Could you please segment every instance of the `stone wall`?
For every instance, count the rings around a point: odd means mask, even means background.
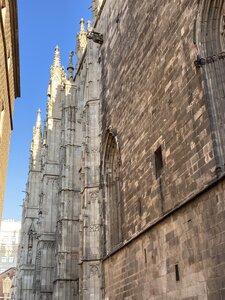
[[[105,260],[104,264],[105,282],[105,288],[106,299],[112,299],[116,300],[123,299],[171,299],[175,300],[186,299],[206,299],[211,300],[224,299],[225,295],[224,284],[224,275],[225,257],[224,252],[225,242],[224,237],[225,229],[224,212],[225,182],[224,180],[219,184],[162,221],[158,223],[125,247],[118,253]],[[179,272],[179,281],[176,277],[176,264]]]
[[[102,127],[103,133],[102,142],[104,150],[104,133],[109,129],[114,131],[117,140],[121,158],[120,172],[121,194],[122,240],[118,247],[123,250],[110,249],[115,252],[111,258],[109,249],[105,253],[110,256],[104,260],[106,299],[165,299],[183,299],[200,296],[198,299],[216,299],[217,295],[210,295],[215,292],[221,295],[223,272],[213,273],[222,260],[219,254],[222,240],[217,245],[205,246],[211,240],[215,241],[218,237],[215,231],[209,232],[210,227],[214,228],[219,221],[218,232],[222,237],[222,219],[224,207],[222,184],[203,193],[201,198],[180,209],[183,204],[193,198],[219,176],[218,169],[224,172],[223,165],[217,162],[223,136],[216,127],[221,126],[220,113],[209,101],[221,100],[224,96],[222,84],[208,85],[218,74],[205,71],[208,65],[196,67],[195,62],[200,51],[196,39],[196,31],[201,29],[199,25],[199,11],[204,9],[203,4],[207,1],[106,1],[96,28],[103,36],[104,41],[101,50],[102,74]],[[156,224],[143,235],[139,235],[132,243],[123,247],[129,241],[151,225]],[[209,99],[214,88],[220,88],[222,95]],[[175,264],[179,275],[179,279],[176,283]],[[219,190],[222,194],[220,201],[216,196]],[[109,222],[106,214],[105,232]],[[217,285],[211,283],[218,276]],[[218,7],[223,11],[221,1]],[[156,223],[165,217],[164,222]],[[104,165],[104,154],[101,161]],[[112,211],[108,218],[113,217]]]
[[[102,93],[103,131],[110,127],[116,129],[121,153],[121,173],[124,223],[123,228],[124,239],[128,239],[147,224],[156,219],[198,191],[215,177],[215,165],[209,121],[203,89],[203,81],[200,71],[196,69],[194,64],[197,54],[196,48],[193,42],[194,18],[196,14],[197,6],[195,1],[190,5],[190,1],[184,1],[178,5],[172,2],[164,1],[146,1],[141,4],[137,1],[106,1],[99,27],[109,31],[103,31],[104,39],[101,56],[103,65],[102,72],[103,89]],[[162,167],[160,176],[156,177],[155,152],[161,146],[162,152]],[[141,206],[141,213],[137,206]]]

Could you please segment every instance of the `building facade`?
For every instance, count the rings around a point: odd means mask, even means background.
[[[139,300],[184,299],[225,299],[225,258],[224,254],[225,210],[225,185],[224,154],[225,149],[224,70],[225,59],[224,28],[225,1],[217,0],[176,1],[96,0],[93,4],[93,29],[89,22],[86,30],[82,19],[80,31],[77,36],[77,63],[75,75],[71,53],[66,75],[60,63],[59,47],[55,51],[48,91],[47,115],[42,135],[39,111],[35,128],[31,148],[30,168],[23,214],[23,231],[17,277],[17,299],[29,300],[72,299],[94,300],[135,299]]]
[[[20,236],[21,222],[13,220],[3,220],[1,224],[0,237],[0,273],[1,273],[11,268],[15,268],[17,263],[17,257],[18,247],[20,239]]]
[[[15,267],[14,269],[13,267],[8,269],[3,272],[0,273],[0,298],[1,300],[5,300],[14,299],[12,294],[12,298],[11,296],[10,293],[11,287],[13,280],[13,278],[15,274]]]
[[[1,0],[0,3],[0,221],[1,219],[5,189],[9,147],[10,143],[10,137],[13,126],[12,118],[15,98],[20,96],[20,86],[19,63],[18,33],[17,10],[17,0]]]

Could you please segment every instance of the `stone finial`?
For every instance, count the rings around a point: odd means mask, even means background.
[[[38,166],[40,167],[41,148],[42,133],[41,126],[41,113],[40,109],[38,109],[36,123],[34,127],[33,128],[33,134],[31,146],[31,150],[30,165],[30,169]]]
[[[33,128],[33,141],[35,140],[39,140],[41,133],[41,111],[39,108],[37,114],[36,122],[35,126]]]
[[[56,67],[60,67],[61,66],[60,55],[60,50],[58,44],[55,49],[54,60],[53,66],[54,65]]]
[[[71,80],[73,79],[74,66],[73,65],[73,57],[74,53],[75,52],[71,51],[69,57],[69,63],[67,68],[68,74],[68,79]]]
[[[76,47],[77,61],[77,65],[78,67],[81,58],[85,50],[87,43],[87,32],[85,30],[85,23],[83,17],[80,22],[80,31],[77,35]]]
[[[36,122],[35,128],[36,126],[36,128],[40,128],[41,126],[41,111],[39,108],[38,110]]]
[[[54,98],[55,98],[58,90],[58,87],[64,83],[66,78],[64,69],[63,68],[61,65],[60,52],[59,46],[56,46],[54,54],[54,59],[53,63],[51,67],[50,76],[50,83],[48,87],[47,96],[48,94],[49,99],[53,97]]]
[[[91,23],[92,22],[88,20],[87,23],[87,30],[89,34],[92,30]]]
[[[78,35],[78,38],[79,48],[81,51],[82,53],[87,44],[87,33],[86,33],[84,24],[85,24],[83,17],[80,22],[80,31]]]
[[[80,33],[84,33],[85,32],[85,28],[84,24],[85,24],[83,17],[80,21]]]
[[[69,55],[69,64],[67,69],[72,68],[70,69],[74,69],[73,64],[73,57],[74,53],[72,50]]]

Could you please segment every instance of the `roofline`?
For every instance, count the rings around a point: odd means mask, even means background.
[[[16,268],[17,267],[11,267],[9,268],[1,273],[0,272],[0,276],[4,274],[5,273],[9,272],[10,270],[14,270],[15,272]]]

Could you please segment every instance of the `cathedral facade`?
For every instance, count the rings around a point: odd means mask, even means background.
[[[92,2],[93,22],[86,27],[82,19],[77,39],[77,57],[76,72],[73,64],[71,51],[67,72],[61,67],[59,47],[55,49],[48,90],[47,114],[43,132],[41,126],[41,114],[39,110],[33,134],[26,198],[24,203],[22,231],[16,281],[16,300],[69,300],[160,299],[225,299],[225,253],[225,171],[224,167],[225,149],[225,68],[224,29],[225,1],[219,0],[168,1],[144,0],[96,0]]]

